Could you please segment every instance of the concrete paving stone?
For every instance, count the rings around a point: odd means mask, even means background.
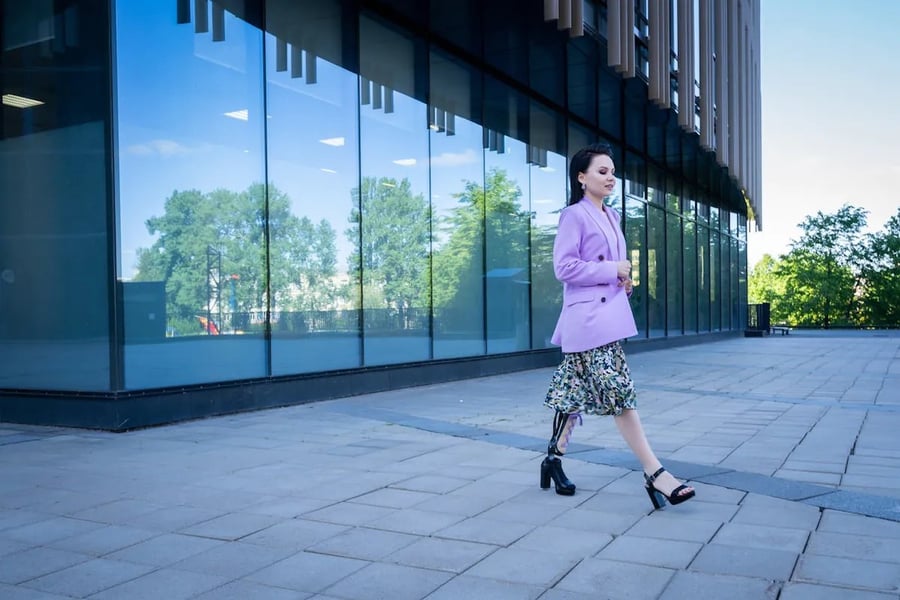
[[[898,595],[851,589],[847,588],[813,584],[789,582],[783,586],[779,600],[895,600]]]
[[[300,592],[313,593],[319,592],[370,564],[366,561],[342,557],[305,552],[300,552],[244,577],[243,580],[251,582]]]
[[[470,480],[436,475],[421,475],[390,484],[392,488],[414,491],[443,494],[450,492],[470,483]]]
[[[325,590],[325,593],[352,600],[421,600],[452,578],[452,574],[401,565],[378,563],[372,563],[362,569],[353,573]]]
[[[425,511],[412,508],[395,511],[394,513],[370,522],[368,526],[372,528],[417,535],[429,535],[446,528],[465,519],[464,516],[432,511]]]
[[[282,521],[278,518],[244,513],[231,513],[182,529],[180,533],[193,536],[229,541],[237,540],[267,528]]]
[[[98,557],[150,539],[159,535],[161,532],[142,529],[134,527],[114,525],[108,525],[69,537],[53,541],[46,545],[62,550],[66,550],[88,554]]]
[[[556,584],[555,589],[562,591],[568,591],[591,595],[595,598],[600,597],[606,600],[657,600],[675,573],[673,570],[650,566],[632,564],[595,558],[590,558],[581,562]]]
[[[646,516],[646,514],[624,513],[610,511],[590,510],[580,508],[574,508],[558,517],[557,522],[577,523],[580,529],[594,533],[603,533],[613,535],[619,535],[630,529],[633,525]]]
[[[567,521],[558,520],[545,526],[536,528],[509,546],[512,549],[539,551],[555,556],[575,558],[579,559],[593,556],[613,540],[613,536],[608,534],[585,531]]]
[[[83,598],[139,577],[156,569],[152,566],[142,565],[121,561],[98,558],[81,563],[29,581],[24,585],[28,587],[55,594],[72,596]]]
[[[695,480],[687,480],[686,483],[695,488],[696,494],[695,498],[707,503],[719,503],[737,506],[743,499],[748,492],[708,484]]]
[[[529,585],[549,587],[556,583],[559,579],[571,570],[582,558],[549,553],[545,551],[511,548],[500,548],[470,568],[465,574],[489,579],[519,583]]]
[[[237,580],[194,597],[195,600],[308,600],[313,594],[274,587],[247,581]]]
[[[840,484],[841,480],[841,474],[833,473],[825,473],[817,471],[794,470],[788,469],[779,469],[773,474],[777,478],[809,483],[834,488]]]
[[[425,600],[458,600],[462,598],[500,600],[535,600],[545,591],[543,587],[505,581],[498,581],[472,576],[467,574],[455,577],[427,596]]]
[[[270,548],[257,546],[240,542],[229,542],[193,555],[173,564],[172,568],[181,570],[218,575],[231,578],[242,577],[286,558],[296,553],[294,549],[280,548]]]
[[[485,498],[499,502],[505,501],[517,496],[526,490],[533,489],[534,483],[524,484],[519,484],[499,482],[489,482],[478,480],[457,489],[454,493],[467,496],[475,496]]]
[[[434,496],[434,494],[423,492],[386,488],[373,491],[353,498],[355,503],[399,509],[410,507],[420,503],[429,498]]]
[[[0,564],[0,583],[16,584],[28,581],[72,566],[90,560],[92,557],[82,553],[73,552],[44,547],[36,547],[28,549],[16,554],[4,557]]]
[[[425,537],[387,556],[383,562],[390,562],[415,567],[449,572],[459,574],[497,550],[500,546],[455,540]]]
[[[816,507],[753,493],[748,495],[742,502],[737,512],[731,520],[736,523],[756,524],[796,529],[815,530],[820,518],[820,512]]]
[[[10,509],[6,510],[0,510],[0,536],[4,535],[7,530],[15,529],[27,525],[42,522],[52,518],[52,515],[46,513],[20,509]]]
[[[307,520],[318,521],[347,525],[363,525],[402,511],[401,509],[357,503],[350,501],[336,503],[320,509],[305,513],[302,517]]]
[[[14,541],[18,541],[32,545],[44,545],[60,539],[95,530],[102,527],[99,523],[84,520],[65,517],[52,517],[44,520],[31,523],[17,527],[4,530],[3,537]]]
[[[305,498],[297,496],[290,496],[273,499],[268,499],[256,504],[247,507],[242,511],[251,514],[255,514],[279,517],[287,519],[307,515],[309,513],[334,504],[332,500]]]
[[[639,521],[628,530],[628,534],[649,538],[654,538],[681,541],[707,543],[722,526],[722,522],[718,520],[704,520],[686,517],[673,511],[657,510]]]
[[[892,563],[900,565],[900,538],[891,538],[867,536],[852,534],[817,531],[811,534],[806,554],[813,554]]]
[[[155,571],[107,589],[91,596],[91,600],[120,600],[124,598],[131,600],[157,600],[162,597],[168,600],[185,600],[221,586],[228,582],[229,578],[206,574],[195,573],[166,568]]]
[[[734,546],[744,546],[754,548],[783,550],[796,553],[803,552],[810,534],[807,530],[792,529],[755,524],[733,523],[725,523],[712,539],[712,543]]]
[[[345,525],[319,522],[300,518],[279,523],[258,532],[245,537],[240,541],[252,544],[276,548],[291,548],[299,551],[316,543],[334,536],[348,529]]]
[[[893,469],[893,476],[864,475],[863,474],[847,473],[842,476],[841,483],[842,486],[851,486],[861,488],[876,488],[881,489],[888,488],[900,490],[900,470]]]
[[[676,569],[683,569],[688,565],[703,546],[702,543],[635,536],[630,531],[615,539],[598,553],[597,558]]]
[[[166,567],[185,558],[224,544],[221,541],[178,534],[165,533],[160,535],[107,554],[105,558],[116,560],[121,560],[135,563],[160,567]]]
[[[130,499],[121,499],[73,513],[72,517],[78,519],[116,525],[130,525],[137,517],[158,511],[165,508],[165,506],[140,500]]]
[[[694,571],[724,575],[732,575],[781,581],[789,580],[797,559],[797,553],[766,548],[754,548],[711,543],[704,546],[690,566],[690,570]]]
[[[411,544],[419,538],[417,536],[362,527],[355,527],[308,547],[308,551],[351,558],[355,558],[372,561],[378,560],[398,550]]]
[[[193,525],[214,519],[224,514],[218,511],[187,506],[171,506],[148,513],[140,515],[129,521],[126,525],[144,529],[165,532],[174,532]]]
[[[597,594],[586,594],[557,589],[554,588],[546,591],[543,595],[540,596],[540,600],[597,600]]]
[[[837,490],[829,494],[808,499],[804,503],[823,508],[827,508],[891,520],[896,522],[900,521],[900,498],[887,496],[883,494],[877,495],[846,490]]]
[[[867,536],[894,538],[900,538],[900,523],[836,510],[824,510],[818,531],[845,533]]]
[[[900,571],[896,563],[876,562],[869,560],[863,560],[807,554],[801,557],[792,581],[822,584],[830,584],[868,590],[896,593],[900,585]]]
[[[720,575],[687,571],[679,571],[673,578],[660,597],[664,598],[702,600],[721,600],[726,598],[730,600],[774,600],[779,597],[779,584],[768,579],[744,577],[731,575]]]
[[[522,501],[511,500],[498,505],[483,512],[480,516],[489,519],[505,522],[511,522],[531,524],[535,526],[547,524],[555,520],[563,513],[571,508],[571,502],[552,502],[548,498],[547,502],[537,503]],[[533,495],[548,495],[533,491]],[[562,497],[552,492],[558,499]],[[583,508],[587,502],[580,504]]]
[[[434,537],[467,541],[503,546],[508,546],[532,530],[534,526],[529,524],[489,519],[479,515],[462,521],[444,529],[438,531],[433,534]]]
[[[0,583],[0,598],[7,600],[70,600],[72,596],[65,596],[47,593],[19,586],[13,586]]]
[[[431,497],[415,505],[414,508],[431,512],[440,512],[467,517],[475,516],[502,502],[490,497],[474,496],[458,493],[451,493]]]

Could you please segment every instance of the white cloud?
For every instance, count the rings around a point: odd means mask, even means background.
[[[127,148],[127,152],[134,155],[143,156],[159,155],[165,157],[180,155],[185,154],[191,151],[189,148],[173,140],[156,139],[145,143],[132,145]]]
[[[468,149],[461,153],[452,153],[446,152],[431,158],[431,163],[433,166],[448,167],[456,167],[476,163],[479,159],[480,154],[476,153],[473,149]]]

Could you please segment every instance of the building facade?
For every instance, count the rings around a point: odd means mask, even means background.
[[[632,301],[640,331],[628,347],[701,341],[742,332],[746,324],[748,223],[760,223],[759,5],[757,0],[428,0],[43,0],[31,2],[2,1],[0,177],[0,420],[124,429],[208,415],[554,364],[560,352],[549,343],[562,295],[550,261],[556,222],[567,197],[567,155],[598,138],[613,145],[620,185],[609,202],[621,211],[637,284]]]

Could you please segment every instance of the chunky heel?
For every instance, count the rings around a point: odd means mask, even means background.
[[[681,503],[695,496],[694,489],[682,494],[689,486],[683,484],[674,489],[670,494],[666,495],[654,486],[654,482],[662,473],[666,472],[665,468],[661,467],[652,475],[648,475],[644,472],[645,484],[645,488],[655,509],[661,509],[667,500],[673,506]]]
[[[547,458],[541,463],[540,472],[540,485],[541,489],[549,489],[550,485],[551,476],[550,475],[550,469]]]
[[[653,505],[654,509],[660,509],[665,505],[665,501],[664,497],[660,491],[653,489],[650,485],[646,485],[645,489]]]
[[[549,488],[549,479],[552,479],[554,484],[556,493],[560,495],[574,495],[576,488],[575,484],[569,480],[562,469],[561,460],[557,458],[550,458],[548,455],[541,464],[541,487],[545,489]]]

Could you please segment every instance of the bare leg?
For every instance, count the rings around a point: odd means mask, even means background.
[[[621,415],[615,417],[615,423],[620,433],[641,464],[645,473],[652,476],[662,465],[651,448],[644,432],[637,410],[631,409],[625,409]],[[653,483],[656,488],[668,496],[681,483],[669,473],[665,472]],[[693,488],[688,487],[678,495],[689,493]]]

